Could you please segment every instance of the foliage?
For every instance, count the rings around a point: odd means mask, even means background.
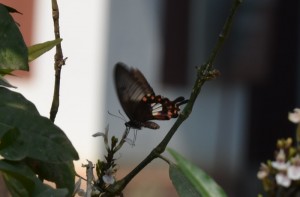
[[[169,152],[173,157],[176,160],[177,164],[170,164],[169,171],[170,177],[177,191],[180,196],[192,196],[213,197],[225,197],[227,196],[223,190],[212,178],[199,168],[187,160],[175,151],[171,149],[168,149]]]
[[[79,158],[78,154],[70,141],[63,131],[51,121],[47,118],[40,115],[34,104],[29,101],[19,93],[12,91],[6,87],[15,87],[2,78],[4,75],[9,74],[16,70],[29,70],[28,61],[34,59],[49,50],[62,40],[58,39],[33,46],[28,49],[24,42],[18,27],[9,13],[10,11],[17,12],[12,8],[0,4],[0,99],[0,154],[2,158],[0,161],[0,171],[10,192],[14,196],[71,196],[74,189],[75,173],[73,161]],[[56,185],[57,189],[51,187],[43,183],[43,180],[53,181]]]

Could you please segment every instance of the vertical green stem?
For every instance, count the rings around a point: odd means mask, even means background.
[[[54,63],[55,75],[55,80],[53,98],[52,103],[50,111],[50,119],[53,123],[55,120],[55,118],[58,111],[59,106],[59,102],[60,82],[61,68],[65,63],[65,59],[63,59],[63,56],[61,44],[60,43],[56,45],[56,53],[54,57],[55,61]],[[52,14],[54,26],[54,30],[55,38],[58,39],[60,38],[59,21],[59,10],[58,5],[56,0],[52,0]]]
[[[297,149],[300,149],[300,123],[298,123],[297,126],[296,133],[296,137]]]

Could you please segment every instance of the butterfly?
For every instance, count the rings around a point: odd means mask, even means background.
[[[117,94],[120,102],[126,114],[130,120],[125,123],[126,127],[140,130],[143,126],[150,129],[158,129],[161,127],[156,123],[149,120],[169,120],[172,118],[177,118],[180,110],[179,106],[188,102],[184,97],[179,97],[172,101],[167,98],[160,95],[156,95],[144,76],[138,69],[132,68],[128,68],[128,66],[120,62],[116,64],[114,72],[114,77]]]

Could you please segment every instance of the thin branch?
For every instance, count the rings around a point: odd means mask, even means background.
[[[153,160],[159,157],[164,152],[166,147],[179,126],[181,125],[183,121],[187,119],[190,114],[191,114],[194,103],[199,94],[204,83],[209,80],[216,78],[220,73],[212,67],[214,61],[218,53],[223,45],[225,40],[228,36],[230,28],[231,28],[234,16],[239,6],[243,2],[240,0],[234,0],[231,10],[217,41],[206,63],[199,67],[197,71],[197,78],[191,93],[190,98],[188,103],[170,130],[158,146],[152,150],[150,154],[135,168],[126,176],[115,184],[112,185],[107,188],[108,192],[103,196],[111,196],[122,193],[121,192],[131,180],[135,176],[147,165]]]
[[[206,65],[212,66],[214,61],[215,60],[218,53],[223,45],[225,40],[228,36],[229,32],[230,32],[233,21],[233,19],[237,11],[237,9],[242,2],[242,0],[234,0],[233,4],[230,11],[229,15],[227,18],[225,22],[222,30],[218,37],[218,39],[208,59],[206,63]]]
[[[53,123],[54,122],[56,115],[58,111],[59,105],[59,100],[60,84],[61,68],[65,63],[66,57],[64,60],[63,55],[62,48],[60,43],[56,45],[56,53],[54,57],[55,80],[53,98],[52,103],[50,111],[50,119]],[[59,10],[58,5],[56,0],[52,0],[52,14],[54,26],[54,30],[55,38],[58,39],[60,38],[59,21]]]
[[[92,162],[88,160],[87,159],[88,164],[84,165],[82,165],[82,167],[86,167],[87,180],[87,184],[86,188],[87,186],[85,197],[90,197],[92,192],[92,183],[94,179],[93,172],[94,166]]]
[[[171,165],[171,161],[162,155],[157,156],[160,158],[170,165]]]

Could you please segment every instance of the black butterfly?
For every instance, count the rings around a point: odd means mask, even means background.
[[[172,118],[177,118],[180,110],[179,106],[188,102],[184,97],[179,97],[172,101],[167,98],[163,97],[159,95],[155,95],[154,91],[148,83],[143,74],[137,69],[132,68],[128,68],[124,63],[118,62],[115,67],[114,76],[117,93],[121,104],[130,121],[125,123],[126,126],[131,128],[138,129],[145,127],[152,129],[160,129],[159,125],[148,120],[168,120]]]

